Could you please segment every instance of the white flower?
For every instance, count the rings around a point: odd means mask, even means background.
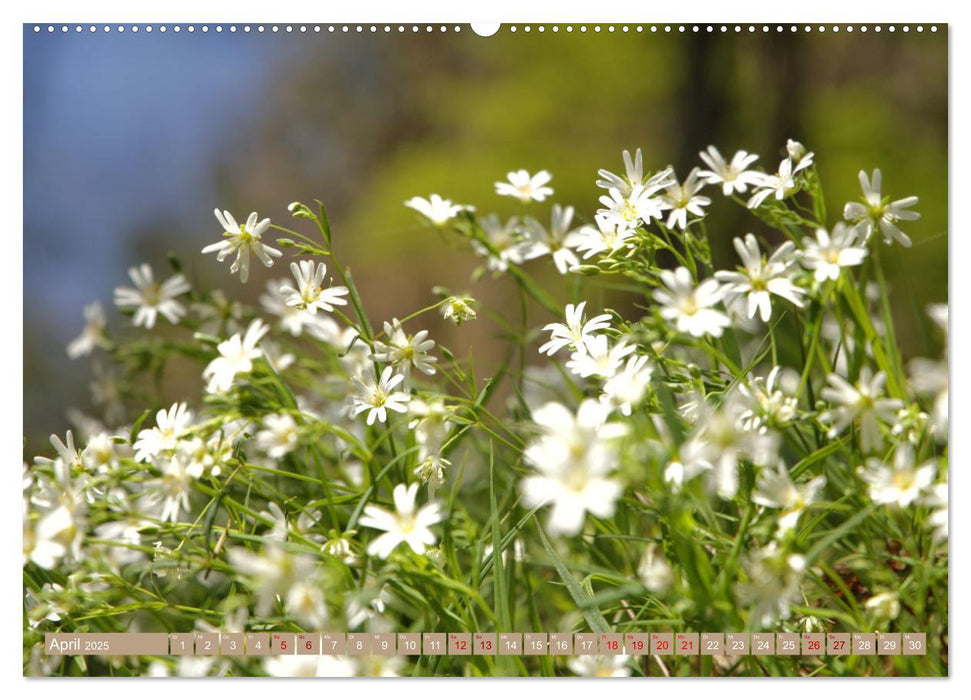
[[[289,280],[272,280],[267,282],[267,292],[260,295],[259,300],[263,309],[279,318],[279,327],[294,337],[300,337],[305,330],[312,336],[325,342],[332,343],[340,334],[340,329],[337,323],[331,318],[322,314],[318,315],[298,306],[287,305],[287,300],[290,294],[285,290],[290,288]]]
[[[843,267],[856,266],[862,263],[867,254],[867,249],[856,246],[857,240],[855,230],[840,222],[835,225],[831,236],[824,228],[817,228],[815,241],[807,237],[801,259],[802,264],[814,272],[815,281],[822,283],[827,280],[837,280]]]
[[[387,366],[382,372],[380,379],[376,378],[372,368],[366,367],[360,376],[355,376],[354,381],[359,392],[352,397],[353,405],[353,415],[357,415],[368,410],[367,424],[371,425],[377,420],[382,423],[386,422],[388,409],[402,414],[406,411],[410,396],[405,392],[393,389],[405,380],[403,374],[393,374],[393,367]]]
[[[435,346],[435,341],[426,338],[430,333],[426,330],[422,330],[413,335],[406,334],[399,320],[395,318],[391,323],[384,322],[384,330],[387,342],[375,341],[375,351],[372,357],[375,361],[386,362],[402,369],[406,377],[411,367],[429,375],[433,375],[437,372],[433,364],[438,360],[428,352]]]
[[[933,397],[933,405],[931,417],[931,426],[933,434],[940,439],[946,439],[948,430],[949,418],[948,404],[949,399],[948,359],[936,360],[925,358],[914,358],[908,364],[909,376],[909,384],[913,392],[919,396]]]
[[[154,327],[158,313],[162,315],[170,322],[175,324],[185,315],[186,311],[182,304],[176,301],[176,297],[190,290],[189,284],[180,273],[160,284],[155,282],[151,267],[147,263],[129,269],[129,275],[136,288],[118,287],[114,290],[114,303],[120,307],[136,307],[133,322],[135,326],[143,326],[150,329]]]
[[[756,190],[747,203],[748,209],[754,209],[758,207],[771,195],[780,201],[795,191],[796,187],[794,176],[801,169],[801,165],[794,167],[791,159],[787,158],[781,161],[777,173],[770,175],[766,174],[762,175],[759,182],[755,184]]]
[[[162,460],[158,466],[162,473],[161,478],[147,483],[139,506],[146,511],[155,513],[157,518],[163,522],[177,522],[181,513],[189,511],[189,496],[193,482],[203,474],[200,466],[190,464],[179,454]]]
[[[636,149],[636,164],[630,153],[626,148],[622,153],[626,172],[625,178],[605,169],[599,169],[598,174],[604,179],[596,181],[597,186],[608,190],[614,188],[619,189],[626,195],[633,187],[641,184],[643,177],[643,161],[641,148]]]
[[[224,231],[224,240],[203,248],[202,253],[216,252],[218,261],[222,261],[235,252],[236,257],[230,269],[231,273],[239,272],[241,282],[245,283],[248,278],[251,252],[267,267],[272,267],[274,257],[280,257],[283,253],[264,244],[260,238],[269,229],[271,222],[269,217],[259,221],[256,211],[250,214],[245,224],[239,225],[228,210],[220,212],[217,208],[214,213]]]
[[[855,387],[836,373],[829,374],[827,378],[828,386],[823,388],[821,392],[822,398],[837,405],[820,415],[821,422],[834,422],[828,433],[831,438],[839,434],[852,422],[860,420],[860,444],[864,453],[868,453],[880,447],[883,442],[878,420],[890,421],[904,404],[900,399],[881,398],[883,386],[887,376],[881,371],[874,375],[868,366],[864,366]]]
[[[687,228],[687,219],[688,213],[698,218],[703,217],[705,213],[702,208],[711,204],[710,198],[697,194],[705,185],[704,181],[699,180],[700,172],[698,168],[693,168],[682,185],[675,181],[666,188],[666,194],[661,197],[665,207],[671,210],[666,223],[667,227],[672,228],[676,226],[683,230]]]
[[[343,298],[349,293],[347,287],[341,286],[323,288],[326,272],[326,265],[320,262],[315,265],[313,261],[305,260],[298,263],[294,262],[289,265],[298,287],[284,286],[280,288],[281,294],[286,294],[286,305],[304,309],[312,315],[318,311],[333,312],[335,305],[347,305],[347,300]]]
[[[734,192],[745,193],[748,187],[760,184],[763,177],[762,173],[747,169],[758,159],[758,155],[750,154],[743,150],[738,150],[728,164],[714,145],[709,145],[707,151],[698,154],[710,170],[699,171],[698,175],[706,180],[707,184],[721,185],[724,196],[730,196]]]
[[[638,574],[647,589],[656,593],[662,593],[668,589],[674,580],[674,574],[667,560],[656,543],[650,542],[647,547],[638,567]]]
[[[625,426],[614,423],[605,423],[606,411],[597,401],[588,399],[583,402],[575,415],[563,405],[551,402],[533,412],[533,420],[544,432],[526,448],[523,459],[540,473],[524,478],[520,485],[523,495],[523,505],[528,508],[552,503],[548,528],[553,535],[575,535],[581,530],[586,511],[600,518],[612,518],[616,502],[623,489],[622,484],[605,476],[616,467],[617,457],[613,439],[625,433]]]
[[[413,209],[419,213],[435,226],[440,227],[458,215],[461,211],[472,210],[471,206],[455,204],[450,200],[443,198],[437,194],[431,194],[428,200],[421,197],[416,196],[404,202],[405,206]]]
[[[253,361],[264,355],[257,345],[269,329],[260,319],[252,321],[244,335],[237,333],[227,340],[221,342],[217,347],[220,356],[212,360],[203,371],[203,378],[208,381],[207,388],[208,393],[222,393],[228,391],[237,375],[249,373],[253,367]]]
[[[890,202],[888,198],[883,198],[881,194],[882,179],[880,169],[874,169],[871,180],[864,171],[860,170],[859,179],[863,193],[862,202],[848,202],[844,208],[844,219],[854,225],[854,229],[862,239],[863,243],[867,242],[874,231],[879,229],[887,245],[896,240],[905,247],[911,247],[911,239],[896,226],[897,221],[912,221],[920,218],[920,214],[909,209],[918,204],[918,197],[912,196]]]
[[[568,662],[569,669],[578,676],[591,677],[629,677],[632,673],[627,664],[629,656],[621,654],[617,655],[588,655],[572,657]]]
[[[865,606],[866,610],[875,620],[886,622],[896,619],[900,612],[901,608],[898,594],[894,592],[883,592],[873,596],[866,601]]]
[[[274,459],[280,459],[290,452],[297,446],[298,438],[298,426],[294,418],[288,414],[269,414],[263,417],[263,424],[265,428],[256,434],[256,442],[258,447],[266,452],[268,456]]]
[[[72,431],[67,430],[63,443],[55,433],[50,436],[50,443],[54,448],[57,453],[60,460],[69,470],[74,469],[84,469],[84,463],[80,451],[76,448]],[[50,462],[50,460],[43,459],[44,462]]]
[[[531,176],[524,168],[507,174],[508,182],[495,182],[495,189],[497,194],[514,197],[525,203],[532,201],[542,202],[549,196],[553,194],[553,189],[546,184],[551,181],[552,177],[548,171],[542,170]]]
[[[186,402],[173,404],[168,410],[162,409],[156,413],[156,428],[140,430],[133,446],[136,460],[142,462],[150,461],[154,457],[174,451],[178,446],[181,438],[191,426],[193,414],[188,410]]]
[[[676,321],[676,327],[679,332],[686,332],[695,337],[700,337],[707,334],[717,337],[721,336],[725,327],[731,325],[727,315],[713,307],[722,300],[723,292],[717,280],[708,278],[695,288],[690,272],[684,267],[678,267],[675,271],[662,270],[660,274],[666,289],[656,289],[652,296],[662,307],[660,312],[665,321]]]
[[[350,657],[338,655],[283,655],[281,656],[269,656],[264,659],[263,668],[268,676],[277,677],[354,677],[357,666]]]
[[[139,548],[142,543],[140,530],[145,527],[154,527],[154,524],[137,514],[132,514],[121,520],[105,522],[95,528],[94,533],[97,538],[112,543],[105,547],[105,553],[108,559],[114,567],[120,567],[127,564],[143,560],[146,556]]]
[[[787,139],[786,151],[793,163],[797,165],[797,171],[806,168],[813,163],[814,153],[807,150],[805,146],[798,141],[791,139]]]
[[[446,299],[442,306],[442,315],[445,320],[452,321],[457,327],[467,320],[475,320],[477,316],[475,309],[475,300],[470,297],[451,296]]]
[[[928,523],[935,528],[933,534],[935,542],[948,539],[948,523],[949,519],[948,498],[948,482],[936,483],[928,489],[929,493],[921,500],[921,504],[933,509],[928,519]]]
[[[527,217],[524,222],[530,232],[530,238],[535,243],[531,252],[538,255],[551,254],[555,265],[560,274],[566,274],[568,270],[580,263],[573,249],[584,240],[577,229],[571,229],[571,225],[574,214],[573,206],[562,207],[558,204],[553,204],[551,215],[551,224],[548,231],[535,219]]]
[[[116,466],[117,462],[116,444],[112,435],[107,432],[102,432],[90,437],[81,455],[82,462],[88,471],[97,471],[102,473]]]
[[[633,237],[634,232],[630,227],[620,224],[612,218],[598,213],[595,217],[596,227],[587,225],[580,229],[576,246],[577,253],[582,251],[584,260],[601,253],[605,253],[608,255],[633,245],[629,239]]]
[[[596,181],[597,186],[607,190],[616,189],[624,196],[629,195],[634,189],[643,185],[643,161],[642,152],[639,147],[633,160],[629,151],[624,150],[622,154],[625,166],[626,177],[622,177],[604,169],[599,169],[598,174],[604,179]]]
[[[681,444],[677,454],[670,460],[665,469],[664,476],[664,482],[670,484],[676,492],[687,482],[704,472],[714,470],[713,460],[717,457],[711,445],[697,436],[693,436]]]
[[[503,224],[497,215],[491,214],[478,220],[487,244],[473,240],[473,248],[477,254],[488,258],[488,268],[496,272],[502,272],[508,269],[508,263],[519,264],[543,254],[544,250],[531,237],[531,232],[520,225],[519,219],[513,217]]]
[[[226,553],[230,563],[242,576],[249,578],[248,584],[257,594],[257,614],[266,615],[273,609],[278,596],[287,597],[296,584],[313,580],[316,569],[316,561],[308,555],[294,553],[286,549],[282,540],[274,538],[266,538],[263,551],[258,554],[242,548],[229,548]]]
[[[662,218],[665,206],[661,197],[653,195],[661,188],[652,186],[637,186],[629,194],[625,195],[618,189],[610,189],[607,195],[600,196],[599,200],[604,207],[597,211],[597,215],[603,218],[618,229],[625,230],[637,229],[641,222],[650,223],[652,219],[658,219]]]
[[[615,375],[623,363],[624,358],[634,352],[636,348],[623,340],[610,347],[608,337],[604,335],[585,336],[565,366],[575,374],[583,378],[595,376],[605,379],[609,379]]]
[[[104,332],[106,325],[105,313],[101,304],[97,301],[85,306],[83,314],[86,322],[81,334],[67,345],[67,354],[72,360],[89,354],[97,347],[104,347],[108,344]]]
[[[437,452],[452,426],[451,418],[454,413],[440,400],[426,401],[417,397],[409,403],[409,413],[414,417],[409,424],[409,428],[414,431],[416,441],[422,450],[421,459],[430,452]]]
[[[312,579],[295,581],[285,596],[284,605],[287,613],[307,629],[324,629],[328,619],[326,603],[324,594],[321,584]]]
[[[764,258],[754,235],[749,232],[744,239],[734,238],[734,246],[745,266],[736,271],[718,271],[715,275],[717,279],[725,284],[725,292],[734,295],[746,296],[748,304],[748,316],[753,319],[757,312],[764,323],[771,318],[771,295],[776,295],[786,299],[801,309],[805,292],[790,280],[791,268],[795,263],[794,244],[789,240],[778,248],[768,260]]]
[[[32,528],[28,516],[28,508],[25,502],[23,512],[23,565],[31,561],[43,569],[54,569],[57,564],[68,552],[69,547],[80,535],[72,510],[63,505],[59,506],[42,516]]]
[[[818,476],[799,486],[792,481],[785,463],[780,460],[774,470],[767,468],[760,473],[756,488],[752,495],[752,500],[759,505],[782,510],[779,520],[780,531],[784,533],[795,527],[805,507],[814,501],[819,491],[825,486],[826,480],[825,476]]]
[[[565,309],[565,324],[559,323],[551,323],[546,325],[543,330],[550,332],[551,336],[550,340],[539,348],[539,352],[552,356],[561,349],[565,347],[575,350],[581,348],[585,339],[593,336],[596,332],[610,327],[610,314],[600,314],[584,322],[583,317],[586,301],[576,305],[568,304]]]
[[[779,547],[777,541],[772,541],[765,547],[752,553],[746,559],[747,582],[738,584],[737,589],[740,598],[744,604],[753,605],[752,618],[756,623],[766,627],[771,625],[778,619],[787,620],[791,615],[790,605],[800,600],[800,592],[799,587],[805,567],[805,559],[802,555],[788,553]]]
[[[682,414],[689,414],[693,409],[697,414],[690,419],[695,427],[691,437],[701,441],[706,448],[694,457],[702,463],[706,462],[712,465],[709,481],[718,495],[726,499],[734,497],[738,489],[738,464],[743,458],[758,464],[765,464],[776,459],[778,439],[776,433],[752,431],[745,428],[740,420],[743,410],[742,399],[738,392],[730,392],[717,407],[699,394],[692,397],[690,406],[681,406]]]
[[[871,500],[879,504],[894,504],[900,507],[906,507],[915,502],[933,482],[937,467],[933,459],[919,466],[915,466],[915,455],[912,445],[903,442],[896,447],[893,467],[889,466],[881,460],[874,458],[868,459],[866,469],[862,471],[861,477],[870,487],[869,491]]]
[[[451,466],[451,462],[439,455],[430,454],[416,467],[413,473],[421,482],[429,485],[430,493],[444,483],[446,469]]]
[[[341,560],[344,563],[350,565],[354,563],[356,559],[351,546],[352,537],[354,530],[349,532],[338,535],[336,533],[322,545],[321,551],[326,554]]]
[[[781,427],[791,422],[797,415],[798,399],[794,394],[798,387],[799,375],[790,369],[774,366],[764,381],[761,376],[751,377],[748,382],[740,382],[737,386],[740,394],[749,405],[739,417],[740,423],[745,429],[764,431],[769,427]]]
[[[646,356],[631,355],[623,369],[613,374],[605,383],[603,389],[603,400],[626,416],[630,416],[634,405],[638,404],[645,396],[649,387],[653,372],[653,366]]]
[[[385,559],[402,543],[406,543],[416,554],[423,554],[426,547],[434,545],[438,540],[429,527],[441,521],[443,517],[437,502],[427,504],[416,511],[415,502],[419,485],[414,483],[407,487],[403,484],[397,485],[393,492],[395,511],[393,512],[372,504],[367,505],[359,522],[363,526],[385,531],[371,542],[367,550],[370,555]]]

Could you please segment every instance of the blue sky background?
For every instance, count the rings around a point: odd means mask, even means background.
[[[272,75],[294,54],[293,37],[252,34],[125,33],[35,34],[30,26],[24,26],[24,299],[29,309],[49,320],[58,340],[66,342],[79,331],[81,306],[94,298],[110,301],[112,288],[124,280],[125,266],[132,261],[125,239],[134,221],[200,219],[200,211],[210,212],[214,196],[210,165],[215,157],[260,109],[260,96]],[[185,230],[174,230],[172,236],[187,236]]]

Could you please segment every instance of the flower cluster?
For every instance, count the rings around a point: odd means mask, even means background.
[[[103,420],[72,412],[73,429],[51,438],[51,452],[23,465],[24,592],[27,615],[25,669],[50,674],[53,665],[37,648],[49,631],[179,628],[183,610],[197,611],[199,631],[285,630],[377,632],[514,629],[540,621],[544,629],[643,631],[654,616],[707,631],[747,629],[858,631],[893,623],[931,633],[946,602],[948,517],[948,368],[946,351],[905,360],[894,333],[891,293],[874,246],[912,243],[917,197],[885,198],[880,170],[860,174],[862,201],[846,203],[839,221],[826,220],[816,155],[794,140],[773,173],[762,171],[753,153],[707,147],[693,165],[648,169],[642,149],[622,152],[623,171],[590,173],[600,205],[589,213],[553,200],[552,174],[515,169],[493,187],[518,213],[508,219],[434,194],[405,201],[423,226],[453,237],[482,259],[495,284],[515,284],[545,319],[517,334],[502,326],[511,348],[482,369],[441,344],[435,323],[484,323],[503,316],[470,296],[444,291],[419,312],[372,323],[323,212],[295,201],[288,209],[310,232],[292,232],[252,213],[242,225],[227,211],[215,210],[224,240],[205,247],[247,282],[252,256],[268,267],[292,249],[291,279],[269,279],[255,309],[220,291],[195,288],[178,271],[160,284],[148,263],[129,270],[133,286],[115,290],[115,304],[132,321],[126,333],[98,302],[84,308],[84,329],[66,348],[70,358],[93,356]],[[428,673],[427,660],[409,657],[287,656],[260,658],[175,657],[93,670],[151,675],[384,675]],[[636,676],[658,661],[615,655],[541,664],[528,656],[508,672]],[[152,392],[170,369],[199,384],[198,397],[164,401]],[[712,217],[716,197],[738,205],[745,229],[725,232]],[[947,306],[933,305],[927,347],[946,347]],[[532,273],[543,265],[571,291],[559,300]],[[465,658],[441,658],[438,673],[468,673]],[[736,673],[739,660],[718,656],[719,669]]]

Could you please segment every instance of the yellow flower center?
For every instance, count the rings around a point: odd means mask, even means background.
[[[895,488],[900,491],[906,491],[913,487],[915,480],[914,474],[909,470],[899,470],[894,472],[892,479],[892,483]]]

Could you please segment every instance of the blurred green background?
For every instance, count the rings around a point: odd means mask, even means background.
[[[642,147],[649,170],[672,164],[683,179],[709,142],[728,155],[740,148],[760,154],[760,165],[773,172],[791,136],[814,150],[834,224],[847,200],[859,198],[858,170],[883,169],[885,195],[919,195],[921,220],[905,227],[915,246],[882,250],[905,356],[928,353],[923,307],[947,297],[948,54],[946,29],[921,33],[668,33],[531,31],[477,37],[464,25],[461,32],[377,33],[262,35],[35,36],[25,29],[25,216],[24,401],[26,456],[46,450],[47,434],[64,431],[66,407],[92,410],[87,388],[90,360],[68,361],[63,346],[80,331],[83,304],[100,297],[116,331],[128,323],[111,308],[111,288],[127,282],[125,268],[145,259],[163,271],[169,250],[180,258],[193,285],[223,288],[230,297],[255,302],[267,280],[287,275],[286,266],[254,270],[247,286],[199,249],[220,237],[212,208],[228,208],[241,218],[253,210],[289,227],[288,202],[320,198],[328,208],[337,252],[352,270],[373,321],[401,317],[435,300],[430,288],[440,284],[483,299],[519,323],[518,297],[508,281],[469,281],[479,260],[421,224],[403,200],[434,193],[508,216],[522,211],[515,201],[495,196],[492,183],[517,168],[552,171],[555,203],[574,204],[584,221],[597,209],[596,169],[622,171],[621,150]],[[431,315],[423,325],[460,357],[473,350],[484,375],[496,353],[498,325],[486,318],[455,330]],[[756,219],[712,191],[710,234],[721,266],[734,266],[731,237],[761,229]],[[163,386],[168,399],[198,397],[198,367],[175,369]],[[569,288],[546,261],[528,264],[563,299]],[[548,221],[549,201],[532,209],[538,219]],[[547,322],[545,311],[532,309],[530,324]],[[74,102],[63,95],[81,85],[85,89]]]

